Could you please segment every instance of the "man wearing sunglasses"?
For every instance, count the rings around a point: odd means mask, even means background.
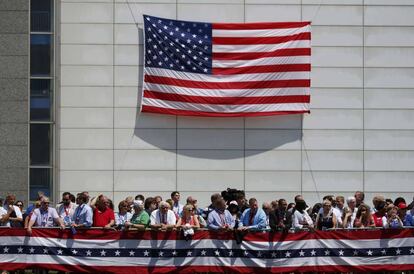
[[[38,227],[51,227],[58,226],[62,229],[66,228],[63,222],[59,216],[55,208],[49,207],[49,198],[45,196],[44,195],[41,199],[41,204],[40,208],[37,208],[34,210],[27,228],[27,232],[30,236],[32,233],[32,228],[33,226]]]

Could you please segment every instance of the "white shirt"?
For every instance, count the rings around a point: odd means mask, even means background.
[[[305,209],[304,213],[301,213],[297,210],[296,209],[294,213],[292,216],[292,227],[295,228],[303,228],[303,225],[307,223],[309,226],[313,226],[313,222],[306,210]]]
[[[23,218],[22,215],[20,208],[14,205],[13,204],[14,211],[16,215],[17,218]],[[4,222],[4,226],[10,227],[11,226],[10,221],[9,219],[5,224]],[[6,212],[7,214],[8,210],[8,206],[6,203],[3,207],[3,208]]]
[[[50,208],[46,211],[41,210],[41,208],[36,208],[33,212],[30,221],[35,221],[34,226],[41,227],[51,227],[55,226],[55,220],[59,218],[59,216],[55,208]]]
[[[159,209],[152,211],[150,218],[150,224],[152,225],[161,224],[161,214]],[[176,219],[175,213],[171,210],[168,210],[167,214],[166,215],[168,216],[164,216],[162,217],[166,218],[167,225],[175,225],[177,220]]]
[[[353,228],[353,224],[355,220],[357,211],[357,208],[355,208],[351,217],[351,219],[349,223],[348,221],[347,227],[343,227],[346,228]]]
[[[77,206],[76,204],[71,202],[67,208],[66,209],[63,203],[57,205],[56,209],[59,216],[63,220],[64,224],[68,226],[69,225],[71,224],[74,218],[75,217],[73,217],[76,210]]]
[[[334,208],[333,209],[333,214],[336,216],[337,224],[338,227],[342,227],[343,222],[342,219],[343,212],[343,208],[341,209],[337,207],[336,207]]]
[[[0,219],[4,217],[3,216],[7,214],[7,211],[2,207],[0,207]],[[0,226],[5,226],[5,224],[1,223],[0,222]]]
[[[115,213],[115,223],[117,226],[121,225],[125,225],[125,223],[130,221],[133,214],[129,212],[125,213],[127,214],[121,215],[119,214],[121,213]]]

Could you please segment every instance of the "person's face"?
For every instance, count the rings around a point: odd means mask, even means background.
[[[237,199],[236,202],[237,202],[239,206],[243,206],[245,203],[245,197],[241,197]]]
[[[368,212],[367,208],[363,207],[362,209],[361,207],[361,216],[364,216],[368,214]]]
[[[127,211],[128,213],[128,204],[124,203],[126,204],[122,204],[119,209],[120,211],[120,213],[125,214]]]
[[[355,193],[355,196],[354,196],[357,201],[361,202],[362,200],[362,194],[360,193]]]
[[[109,207],[109,203],[108,199],[104,198],[101,198],[101,199],[98,204],[98,206],[97,204],[98,209],[103,210],[107,207]]]
[[[68,205],[69,205],[71,201],[70,200],[70,196],[68,195],[64,195],[66,196],[62,196],[62,200],[63,204],[67,206]]]
[[[157,197],[155,200],[156,204],[156,208],[158,208],[159,204],[162,200],[160,197]]]
[[[258,206],[258,205],[257,201],[252,201],[254,202],[249,203],[250,208],[253,210],[257,210]]]
[[[261,208],[265,211],[266,215],[270,215],[269,214],[271,210],[271,207],[267,205],[266,205]]]
[[[355,200],[351,200],[348,204],[348,206],[352,209],[354,209],[356,205],[356,201]]]
[[[329,212],[332,206],[330,203],[326,203],[323,205],[323,209],[325,213]]]
[[[279,207],[283,210],[286,210],[288,206],[288,203],[285,201],[281,201],[283,202],[279,203]]]
[[[344,204],[344,202],[340,199],[336,199],[336,204],[338,208],[343,208]]]
[[[169,208],[170,207],[166,205],[162,205],[160,208],[162,213],[165,214],[168,212]]]
[[[50,203],[46,201],[42,201],[41,204],[41,208],[44,210],[48,210],[49,204]]]
[[[157,207],[157,202],[155,201],[151,203],[150,206],[150,210],[152,210],[152,211],[156,209]]]
[[[180,194],[178,193],[176,193],[172,198],[174,202],[178,202],[180,199]]]
[[[15,197],[11,196],[7,197],[6,201],[8,205],[14,205],[15,203],[15,199],[16,201]]]
[[[21,211],[23,208],[23,203],[19,202],[15,204],[17,205],[15,206],[18,206]]]
[[[187,216],[195,215],[194,214],[194,208],[187,208],[186,210]]]

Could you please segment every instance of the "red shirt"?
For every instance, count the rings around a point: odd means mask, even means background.
[[[374,222],[376,227],[383,227],[383,223],[382,219],[384,215],[378,212],[374,212],[376,213],[372,214],[373,218],[374,218]]]
[[[93,226],[96,227],[103,227],[110,223],[111,220],[115,220],[114,212],[112,209],[108,208],[106,208],[106,210],[102,212],[96,208],[94,209],[93,222]]]

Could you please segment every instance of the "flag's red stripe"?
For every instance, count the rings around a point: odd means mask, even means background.
[[[262,58],[272,57],[291,56],[311,56],[311,48],[289,48],[287,49],[281,49],[270,52],[213,52],[212,56],[213,60],[252,60]]]
[[[209,89],[254,89],[290,87],[310,87],[310,79],[290,80],[282,80],[260,81],[236,82],[203,82],[199,81],[183,80],[174,78],[159,76],[145,75],[145,82],[157,84],[170,85],[192,88]]]
[[[147,112],[165,114],[175,115],[190,116],[216,117],[251,117],[260,116],[283,115],[290,114],[311,113],[307,110],[301,111],[285,111],[263,112],[240,112],[234,113],[212,112],[207,112],[197,111],[183,110],[164,108],[142,105],[142,112]]]
[[[414,269],[414,264],[393,264],[359,265],[324,265],[302,266],[277,266],[273,265],[267,268],[255,267],[212,265],[203,265],[171,266],[99,266],[77,265],[60,264],[38,263],[31,262],[23,263],[4,262],[0,264],[0,268],[4,270],[11,271],[25,269],[36,268],[66,272],[113,273],[123,274],[138,273],[148,274],[181,273],[198,273],[202,272],[227,273],[266,273],[319,272],[367,272],[390,271],[401,271]]]
[[[258,104],[276,104],[299,103],[310,103],[310,95],[297,95],[275,96],[248,97],[218,97],[202,96],[184,95],[172,93],[166,93],[154,91],[144,90],[144,97],[147,98],[163,100],[170,101],[175,101],[188,103],[205,104],[212,104],[235,105]]]
[[[212,68],[212,74],[219,75],[231,75],[236,74],[259,73],[286,72],[290,72],[311,71],[311,64],[287,64],[285,65],[275,65],[253,66],[249,66],[233,68]]]
[[[262,23],[212,23],[212,28],[214,29],[231,30],[249,30],[270,29],[277,29],[298,28],[310,25],[310,22],[264,22]]]
[[[264,44],[274,44],[283,43],[291,41],[302,40],[311,40],[311,32],[304,32],[302,33],[287,36],[267,37],[213,37],[212,40],[213,46],[214,44],[221,45],[243,45]]]

